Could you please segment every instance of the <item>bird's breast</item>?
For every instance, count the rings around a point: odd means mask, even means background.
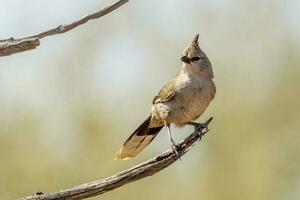
[[[210,102],[214,96],[214,86],[213,81],[209,79],[204,77],[193,77],[181,83],[181,84],[178,88],[178,98],[174,100],[174,110],[177,110],[173,113],[174,115],[174,119],[178,119],[173,123],[185,123],[193,120],[202,114],[208,106]]]
[[[214,84],[211,79],[204,77],[196,77],[185,76],[181,77],[178,77],[175,87],[176,91],[174,95],[170,100],[166,102],[162,102],[154,104],[152,108],[152,125],[153,127],[167,123],[183,124],[193,120],[201,115],[209,105],[210,101],[214,98],[215,88]]]

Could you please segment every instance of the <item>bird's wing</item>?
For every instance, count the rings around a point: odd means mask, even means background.
[[[172,79],[164,85],[162,89],[160,91],[154,98],[152,102],[154,104],[162,102],[166,102],[170,100],[175,96],[176,92],[175,87],[176,81],[175,77],[174,79]]]

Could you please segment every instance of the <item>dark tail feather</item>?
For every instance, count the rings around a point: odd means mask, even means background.
[[[116,158],[116,159],[120,160],[132,158],[134,157],[144,149],[156,136],[162,128],[164,126],[152,128],[148,128],[151,117],[149,117],[141,124],[125,142],[122,147],[118,152]]]

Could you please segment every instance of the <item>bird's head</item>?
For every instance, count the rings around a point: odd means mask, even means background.
[[[181,59],[181,61],[184,63],[182,67],[194,74],[209,76],[211,78],[213,77],[213,73],[211,64],[208,58],[204,52],[200,49],[198,41],[199,37],[199,34],[197,34],[192,41],[183,52]]]

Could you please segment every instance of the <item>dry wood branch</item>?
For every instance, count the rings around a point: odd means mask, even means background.
[[[11,38],[9,39],[0,41],[0,56],[7,56],[11,55],[15,53],[26,51],[31,49],[35,49],[40,43],[38,38],[31,38],[15,39]]]
[[[71,30],[83,24],[84,24],[90,20],[99,18],[115,10],[121,6],[129,1],[130,0],[119,0],[119,1],[96,12],[85,16],[80,19],[69,24],[61,25],[53,29],[31,36],[23,38],[18,39],[14,39],[12,36],[10,39],[0,40],[0,57],[3,56],[8,56],[17,53],[25,51],[36,48],[39,44],[39,40],[45,37],[53,35],[61,34]]]
[[[61,190],[57,192],[46,194],[40,193],[40,192],[35,195],[26,197],[19,200],[50,200],[67,199],[65,200],[74,199],[82,199],[102,194],[111,190],[115,189],[124,185],[131,182],[136,181],[145,177],[150,176],[160,171],[169,166],[177,160],[176,154],[170,149],[169,150],[145,162],[126,170],[107,178],[87,183],[82,184],[69,189]],[[184,140],[178,144],[178,152],[181,156],[188,152],[192,146],[197,141],[201,140],[201,138],[208,130],[200,129],[202,130],[196,130]],[[203,124],[206,126],[211,122],[212,117]]]

